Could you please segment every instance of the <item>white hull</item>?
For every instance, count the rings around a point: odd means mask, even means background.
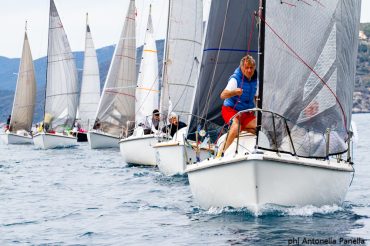
[[[190,147],[186,145],[186,152],[183,143],[173,142],[169,142],[165,142],[154,145],[154,148],[156,152],[156,162],[160,171],[164,174],[168,176],[179,174],[181,175],[185,173],[185,169],[187,164],[196,163],[196,154],[194,150]],[[201,149],[200,152],[200,160],[205,160],[203,159],[209,158],[209,152],[205,150]],[[189,161],[189,163],[186,162]]]
[[[270,151],[266,151],[255,154],[241,151],[237,154],[230,152],[221,158],[206,160],[202,162],[188,166],[186,170],[193,195],[202,208],[231,206],[236,208],[245,207],[258,211],[264,204],[274,204],[284,206],[304,206],[309,205],[318,206],[340,204],[343,202],[351,180],[353,172],[353,167],[347,163],[343,162],[337,163],[337,160],[323,160],[294,157],[288,154],[278,154]],[[235,144],[232,144],[228,150],[235,148]]]
[[[31,136],[25,136],[12,133],[2,133],[4,134],[0,134],[2,141],[6,144],[33,144],[33,140]]]
[[[91,149],[95,149],[112,148],[118,148],[119,146],[119,138],[115,136],[100,132],[93,131],[89,131],[87,134],[89,144]]]
[[[75,146],[77,144],[76,139],[76,137],[66,136],[57,134],[41,133],[37,133],[33,138],[34,145],[39,148],[44,149],[63,148]]]
[[[137,136],[132,136],[125,139],[121,139],[119,143],[121,155],[123,156],[125,162],[130,164],[141,165],[156,166],[156,153],[152,146],[157,142],[157,140],[152,133],[151,135],[146,135],[135,137]]]

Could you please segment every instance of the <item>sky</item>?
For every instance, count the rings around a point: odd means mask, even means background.
[[[86,15],[87,11],[89,14],[89,22],[94,43],[96,49],[116,43],[119,38],[128,6],[130,0],[54,0],[71,46],[73,51],[83,51],[84,47]],[[11,58],[20,57],[22,46],[26,19],[28,33],[32,54],[34,59],[46,56],[47,48],[48,17],[49,11],[49,0],[0,0],[0,56],[5,56]],[[143,42],[150,2],[152,5],[152,14],[154,29],[157,39],[163,39],[165,36],[168,10],[167,8],[168,0],[136,0],[137,16],[137,46],[141,46]],[[370,22],[370,0],[362,0],[361,22]],[[205,4],[209,6],[210,0],[204,0]]]

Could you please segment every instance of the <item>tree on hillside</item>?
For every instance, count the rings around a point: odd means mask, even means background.
[[[367,37],[370,37],[370,23],[365,23],[361,24],[361,26],[363,28],[361,28],[364,32]]]

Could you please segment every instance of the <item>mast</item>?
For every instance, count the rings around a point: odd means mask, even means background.
[[[43,125],[44,125],[46,109],[46,100],[47,90],[47,86],[48,80],[47,82],[48,75],[49,57],[49,53],[50,39],[49,34],[50,32],[51,18],[50,19],[52,4],[53,0],[50,0],[49,13],[49,18],[48,35],[48,46],[47,50],[46,63],[47,67],[46,68],[45,81],[45,85],[44,102],[44,110]],[[43,126],[43,131],[45,131],[45,129]]]
[[[160,112],[161,114],[168,113],[170,112],[163,112],[165,107],[164,102],[166,102],[166,101],[168,94],[168,85],[166,85],[167,81],[167,75],[166,77],[167,69],[167,65],[166,65],[168,58],[168,42],[169,38],[170,18],[170,14],[171,4],[172,0],[168,0],[168,9],[167,28],[165,44],[164,56],[163,60],[162,79],[162,83],[160,93],[161,93],[160,100]],[[168,103],[167,101],[166,105],[167,111],[168,109]],[[167,91],[166,89],[167,86]]]
[[[265,17],[266,11],[265,13],[266,0],[260,0],[259,12],[258,13],[259,18],[260,22],[259,35],[259,42],[258,63],[258,73],[259,87],[258,89],[259,93],[257,101],[257,108],[262,109],[263,101],[263,91],[264,69],[264,61],[265,39]],[[256,146],[258,146],[258,138],[259,132],[261,129],[262,117],[262,113],[258,110],[257,117],[257,122],[256,135],[257,137],[256,142]]]

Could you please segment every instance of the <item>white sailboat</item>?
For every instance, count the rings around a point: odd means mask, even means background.
[[[202,15],[202,0],[196,0],[188,1],[180,0],[174,0],[169,2],[169,17],[166,44],[166,53],[164,66],[162,94],[161,95],[161,112],[165,115],[174,111],[179,116],[179,120],[188,123],[189,121],[192,103],[194,95],[199,67],[199,57],[201,53],[202,31],[203,16]],[[157,164],[161,172],[167,175],[184,174],[184,168],[189,159],[196,160],[195,156],[190,156],[193,152],[188,150],[193,147],[184,145],[184,138],[187,134],[187,128],[183,128],[176,133],[171,140],[155,144],[154,147],[157,154]],[[190,153],[187,159],[187,154],[185,152]]]
[[[136,48],[135,25],[135,0],[130,0],[129,6],[119,41],[116,47],[111,64],[100,100],[93,129],[88,132],[88,138],[91,149],[108,148],[118,148],[120,136],[132,130],[134,125],[135,101],[136,75]]]
[[[25,32],[21,59],[19,69],[17,82],[13,105],[9,130],[1,135],[0,133],[1,138],[5,144],[33,144],[31,133],[30,135],[31,130],[34,110],[36,95],[36,83],[33,62],[26,29]]]
[[[325,6],[314,0],[309,6],[302,2],[297,2],[295,7],[279,2],[262,0],[260,8],[260,33],[259,82],[260,109],[253,109],[258,113],[257,136],[242,132],[221,158],[210,159],[188,166],[186,170],[194,198],[203,208],[231,206],[236,207],[246,207],[257,211],[266,204],[275,204],[285,206],[325,205],[342,204],[349,187],[354,170],[351,155],[351,133],[349,127],[351,113],[357,49],[357,40],[361,1],[330,0],[325,2]],[[206,36],[205,51],[216,47],[216,54],[204,54],[201,65],[207,67],[200,76],[199,89],[208,87],[212,98],[217,98],[225,86],[228,77],[237,66],[242,54],[236,59],[234,54],[248,46],[242,31],[248,26],[246,20],[259,8],[258,1],[212,1]],[[199,99],[196,103],[204,107],[208,118],[218,118],[219,114],[212,113],[215,109],[207,106],[213,101]],[[206,85],[205,78],[212,76],[225,81],[221,87]],[[253,39],[250,52],[256,47],[257,43]],[[221,37],[230,30],[234,31],[225,38]],[[226,136],[222,136],[217,144],[222,144]],[[211,63],[209,57],[217,57]],[[229,49],[229,53],[222,52]]]
[[[86,14],[86,29],[85,42],[84,65],[83,70],[79,104],[77,118],[80,124],[80,128],[77,133],[77,142],[87,142],[87,131],[93,127],[95,116],[98,106],[100,98],[100,82],[99,69],[97,57],[96,52],[91,33],[90,28],[88,21],[88,14]]]
[[[126,163],[141,165],[156,165],[155,152],[152,147],[157,141],[153,131],[152,133],[152,111],[159,108],[159,95],[158,72],[158,59],[153,27],[151,13],[151,4],[149,13],[143,48],[142,56],[136,90],[135,117],[136,126],[132,135],[126,138],[122,138],[119,142],[121,155],[122,155]],[[139,148],[143,153],[141,156],[136,153]],[[149,134],[145,134],[147,130]]]
[[[36,146],[43,149],[47,149],[61,147],[67,147],[76,145],[76,138],[69,134],[73,127],[77,110],[78,98],[78,84],[77,71],[74,58],[66,35],[56,7],[54,1],[50,0],[49,28],[48,41],[47,68],[47,73],[45,99],[43,127],[43,131],[36,134],[33,139]]]

